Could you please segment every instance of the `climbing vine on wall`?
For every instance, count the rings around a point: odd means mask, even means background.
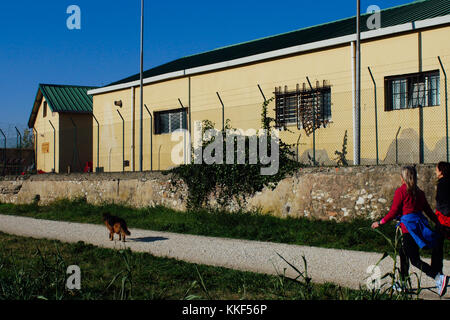
[[[224,207],[230,204],[234,199],[240,206],[246,197],[260,191],[265,187],[274,188],[279,181],[300,167],[300,164],[294,160],[295,155],[291,150],[291,146],[278,139],[279,157],[278,171],[274,174],[268,175],[261,175],[261,168],[267,168],[269,165],[261,163],[259,157],[256,164],[249,164],[250,151],[249,142],[252,136],[245,136],[245,164],[238,164],[237,148],[234,148],[234,163],[230,164],[226,164],[226,132],[233,129],[228,118],[224,130],[219,133],[223,138],[223,164],[206,164],[203,160],[201,164],[194,164],[194,159],[192,159],[190,164],[179,166],[166,172],[182,179],[188,186],[188,196],[187,203],[188,209],[203,208],[208,206],[208,196],[213,195],[220,206]],[[268,106],[274,99],[273,97],[262,104],[261,121],[261,127],[269,132],[267,142],[267,155],[272,155],[272,149],[271,140],[275,123],[275,119],[268,116]],[[202,136],[208,129],[214,129],[214,123],[208,120],[202,121]],[[201,148],[204,152],[206,147],[215,141],[215,137],[202,140]],[[237,143],[237,137],[234,137],[234,147]],[[192,150],[193,156],[196,150]]]

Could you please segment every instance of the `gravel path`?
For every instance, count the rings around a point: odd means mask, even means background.
[[[126,243],[119,242],[117,234],[114,241],[109,241],[106,227],[98,225],[44,220],[6,215],[0,215],[0,231],[5,233],[36,238],[56,239],[65,242],[74,242],[83,241],[100,247],[121,249],[125,247],[135,251],[146,252],[156,256],[173,258],[193,263],[224,267],[239,270],[270,274],[276,274],[277,270],[282,273],[286,267],[286,275],[293,277],[299,275],[276,254],[278,253],[300,270],[304,270],[302,255],[306,257],[308,273],[315,283],[331,282],[346,287],[357,289],[361,286],[365,286],[367,279],[371,274],[367,272],[368,267],[376,264],[382,254],[356,251],[331,249],[274,243],[200,236],[136,229],[130,229],[131,234]],[[379,266],[382,275],[392,270],[393,264],[391,258],[386,258]],[[434,281],[423,275],[421,282],[421,288],[429,288],[434,285]],[[440,298],[430,290],[424,290],[422,297],[428,299]],[[444,270],[445,274],[450,274],[450,261],[444,260]],[[410,272],[421,272],[412,266]],[[449,293],[442,299],[450,299]]]

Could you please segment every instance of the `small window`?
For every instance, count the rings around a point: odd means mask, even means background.
[[[297,125],[298,129],[312,126],[314,114],[316,118],[316,128],[320,127],[321,125],[326,126],[327,123],[331,121],[331,87],[329,86],[322,87],[310,90],[297,90],[289,92],[285,90],[285,92],[281,92],[281,88],[275,90],[276,107],[275,111],[277,127],[282,127],[290,125]]]
[[[440,104],[440,78],[439,71],[431,71],[433,72],[428,72],[412,74],[402,76],[386,77],[385,80],[385,110],[388,111],[406,109],[410,109],[419,107],[436,106]]]
[[[155,125],[155,134],[161,134],[174,132],[178,129],[187,129],[187,114],[186,109],[176,109],[172,110],[157,112],[154,113],[155,121],[154,119]]]
[[[44,101],[43,106],[43,117],[45,118],[47,115],[47,103],[48,102]]]

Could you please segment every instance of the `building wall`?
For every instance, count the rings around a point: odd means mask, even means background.
[[[326,80],[332,87],[332,122],[325,128],[317,129],[315,135],[316,159],[319,164],[336,164],[336,152],[342,149],[344,134],[348,133],[347,158],[351,164],[353,160],[353,134],[352,47],[349,44],[254,64],[149,84],[144,86],[144,102],[151,112],[180,108],[179,98],[184,106],[190,106],[191,126],[195,121],[208,119],[214,122],[217,129],[222,128],[222,109],[217,92],[225,105],[225,119],[230,119],[232,128],[246,129],[260,129],[262,96],[257,86],[259,84],[266,98],[272,98],[275,86],[295,90],[296,84],[308,86],[306,76],[310,79],[313,86]],[[371,68],[377,87],[377,107],[379,151],[379,162],[393,162],[396,156],[402,162],[420,162],[416,156],[419,145],[419,109],[386,112],[384,104],[384,77],[388,76],[440,69],[437,56],[441,56],[444,66],[450,66],[450,43],[442,40],[450,37],[450,26],[363,42],[361,68],[362,73],[361,112],[361,163],[376,163],[375,109],[374,86],[367,67]],[[131,162],[125,171],[139,170],[139,88],[135,88],[94,95],[94,114],[100,122],[99,165],[106,171],[122,171],[122,140],[125,146],[125,159]],[[441,71],[441,106],[423,108],[423,138],[425,162],[433,162],[435,158],[445,160],[445,141],[444,78]],[[307,162],[312,155],[313,135],[309,135],[293,126],[288,126],[289,131],[280,132],[280,137],[286,142],[292,144],[300,160]],[[153,135],[153,170],[165,169],[175,165],[171,160],[171,151],[176,142],[170,141],[170,134]],[[144,107],[143,128],[143,170],[150,170],[150,122],[148,114]],[[125,133],[122,139],[122,123],[116,110],[120,111],[125,120]],[[96,165],[96,136],[94,123],[94,165]],[[270,115],[274,116],[274,102],[269,105]],[[123,104],[121,108],[114,105],[115,100],[122,100]],[[134,116],[131,107],[133,94],[135,109]],[[400,126],[396,148],[395,138]],[[133,116],[135,120],[135,127],[133,132]]]
[[[69,114],[61,113],[59,116],[59,135],[61,151],[59,154],[60,172],[65,172],[82,172],[86,163],[93,160],[92,155],[93,150],[92,143],[93,135],[92,137],[93,130],[92,115],[88,114]]]
[[[92,119],[92,115],[82,114],[68,114],[52,112],[49,106],[47,106],[47,114],[45,118],[43,115],[43,108],[45,97],[43,97],[35,120],[34,129],[37,130],[37,137],[36,158],[37,164],[36,168],[45,172],[52,172],[54,168],[56,173],[61,173],[67,172],[69,165],[72,171],[82,171],[86,162],[92,160],[92,154],[93,150],[92,143],[93,140],[92,135],[93,128]],[[73,147],[75,142],[74,135],[77,131],[76,143],[77,142],[76,148]],[[70,118],[72,118],[77,128],[75,131]],[[49,121],[54,125],[54,131]],[[73,152],[77,153],[75,159]]]
[[[37,170],[41,170],[45,172],[52,172],[53,168],[57,172],[59,172],[59,143],[60,139],[58,134],[59,130],[59,114],[52,112],[49,106],[47,106],[47,113],[46,117],[43,117],[43,107],[45,100],[44,96],[38,111],[34,125],[34,128],[37,132],[36,159],[37,157]],[[49,121],[52,123],[56,131],[56,135],[55,133]],[[44,147],[47,151],[42,150]],[[45,148],[46,145],[49,148]]]
[[[379,138],[379,148],[380,160],[392,161],[395,157],[395,137],[399,129],[398,141],[399,161],[418,163],[419,133],[420,110],[418,108],[385,112],[384,76],[399,75],[424,71],[440,70],[440,105],[432,107],[423,107],[423,127],[424,163],[436,162],[436,159],[445,160],[445,94],[444,77],[437,57],[440,56],[443,63],[448,69],[450,65],[450,44],[442,40],[450,37],[450,27],[446,27],[397,37],[378,40],[365,43],[362,48],[362,89],[366,89],[362,94],[362,100],[370,103],[362,103],[362,130],[365,143],[362,144],[362,154],[367,158],[376,159],[375,138],[375,117],[373,84],[367,67],[371,67],[377,85],[378,115],[378,122],[380,127]]]

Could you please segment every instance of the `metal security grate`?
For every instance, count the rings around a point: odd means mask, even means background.
[[[303,128],[308,136],[316,129],[320,128],[322,126],[326,126],[331,119],[331,87],[327,86],[314,88],[316,89],[306,90],[305,84],[302,90],[300,90],[297,84],[297,90],[289,92],[286,87],[283,93],[280,88],[275,88],[275,95],[276,101],[275,105],[276,125],[278,127],[284,127],[295,123],[299,129]]]

